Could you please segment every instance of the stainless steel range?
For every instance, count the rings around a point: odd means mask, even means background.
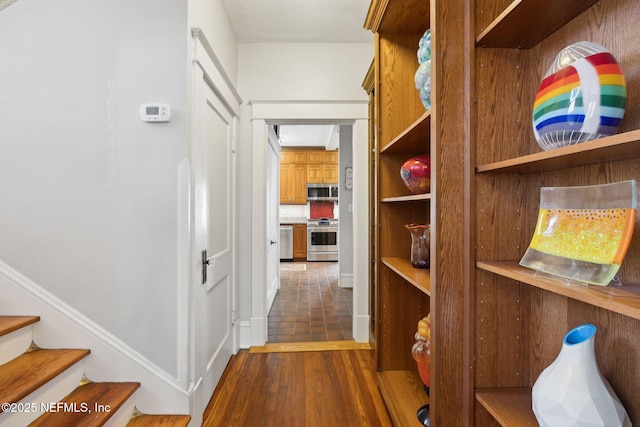
[[[307,225],[307,261],[338,261],[338,236],[339,228],[337,219],[320,218],[316,219],[308,220]]]

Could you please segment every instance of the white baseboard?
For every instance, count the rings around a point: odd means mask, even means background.
[[[252,317],[250,320],[250,346],[261,346],[265,345],[267,337],[267,332],[265,329],[265,317]]]
[[[267,316],[270,311],[276,298],[278,289],[276,287],[272,287],[272,288],[268,290],[267,301],[267,311],[266,309]]]
[[[344,288],[353,288],[354,286],[354,277],[353,273],[342,273],[344,274],[340,274],[339,283],[339,287]]]
[[[370,320],[370,315],[361,315],[359,316],[354,316],[354,340],[357,342],[369,342],[370,328],[369,330]]]
[[[251,347],[251,321],[238,321],[239,335],[239,347],[242,349],[247,349]]]
[[[4,263],[0,261],[0,301],[0,313],[4,315],[31,315],[40,316],[41,321],[33,325],[33,341],[42,348],[85,348],[91,350],[91,354],[84,361],[84,372],[91,381],[139,381],[141,386],[136,393],[136,405],[140,411],[147,413],[167,413],[190,414],[190,392],[179,387],[177,380],[112,334],[61,300],[56,296]]]

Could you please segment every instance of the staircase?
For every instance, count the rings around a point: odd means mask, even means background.
[[[82,360],[90,356],[90,350],[78,349],[41,349],[32,341],[32,325],[40,321],[39,317],[29,316],[0,316],[0,411],[0,427],[42,426],[46,427],[101,426],[124,426],[131,427],[160,426],[187,427],[191,418],[187,415],[150,415],[140,413],[135,406],[134,395],[140,384],[135,382],[93,382],[84,376]]]

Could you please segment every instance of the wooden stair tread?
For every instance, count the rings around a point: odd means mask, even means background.
[[[18,402],[32,392],[88,355],[91,350],[69,349],[38,349],[24,354],[0,366],[0,402]]]
[[[147,426],[160,427],[186,427],[191,419],[190,415],[148,415],[144,414],[133,418],[128,422],[127,427],[143,427]]]
[[[57,425],[61,426],[80,425],[85,426],[102,425],[115,413],[140,386],[138,382],[104,382],[90,383],[79,386],[64,398],[61,402],[68,405],[71,410],[62,410],[44,414],[33,422],[30,427]]]
[[[37,322],[41,319],[37,316],[0,316],[0,336],[4,336],[21,328]]]

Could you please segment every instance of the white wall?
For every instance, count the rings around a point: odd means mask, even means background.
[[[189,0],[188,22],[189,28],[200,27],[204,33],[233,84],[237,86],[237,45],[235,36],[229,22],[223,5],[221,0]]]
[[[314,43],[239,43],[238,89],[244,101],[266,100],[270,101],[283,100],[344,100],[351,101],[368,99],[361,85],[365,75],[373,59],[373,43],[369,44],[344,43],[338,44]]]
[[[354,244],[353,239],[353,188],[349,189],[345,188],[345,172],[348,167],[353,168],[353,126],[347,125],[341,125],[339,135],[340,143],[339,158],[339,190],[340,202],[338,206],[340,222],[340,238],[339,243],[340,247],[339,260],[340,287],[353,287],[354,258],[353,255]]]
[[[251,272],[252,268],[251,249],[252,239],[261,237],[252,235],[251,224],[252,147],[251,102],[260,101],[345,101],[368,102],[368,97],[361,84],[373,58],[373,44],[339,44],[239,43],[238,48],[238,89],[244,102],[241,112],[238,153],[240,174],[239,179],[239,248],[241,255],[239,259],[239,279],[240,319],[247,322],[251,316]]]
[[[178,164],[187,157],[187,3],[147,0],[52,1],[44,0],[20,0],[0,12],[0,153],[0,258],[123,340],[172,376],[177,374],[177,224]],[[142,123],[138,117],[139,104],[154,101],[172,105],[172,122],[165,124]]]

